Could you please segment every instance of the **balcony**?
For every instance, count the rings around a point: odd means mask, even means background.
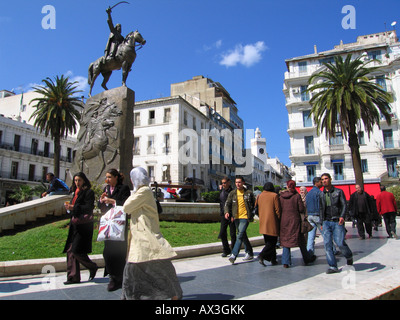
[[[8,150],[16,152],[18,152],[26,154],[34,155],[47,158],[54,158],[54,153],[47,152],[27,147],[17,146],[17,147],[12,144],[11,144],[4,143],[0,144],[0,149]],[[61,156],[60,155],[60,160],[63,161],[67,162],[72,163],[73,159],[71,157]]]

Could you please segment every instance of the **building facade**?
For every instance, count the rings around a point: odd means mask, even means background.
[[[390,126],[382,117],[380,124],[380,129],[377,125],[369,137],[365,131],[361,122],[358,127],[358,132],[363,173],[365,182],[385,182],[389,183],[398,181],[398,165],[400,158],[400,136],[398,116],[400,109],[400,102],[397,97],[400,92],[400,45],[394,30],[386,32],[362,36],[358,36],[356,43],[343,44],[342,42],[331,50],[318,53],[316,46],[313,54],[293,58],[286,60],[287,70],[284,81],[283,90],[285,96],[289,122],[287,131],[290,138],[290,149],[291,171],[295,173],[294,178],[298,184],[310,185],[314,177],[326,172],[330,173],[334,181],[341,184],[350,184],[355,182],[350,149],[341,132],[337,131],[335,139],[326,139],[325,132],[319,134],[311,117],[309,117],[311,108],[309,101],[312,97],[307,91],[308,81],[311,75],[325,69],[323,62],[333,62],[334,56],[339,55],[344,57],[351,53],[353,58],[361,57],[365,60],[379,59],[382,63],[372,62],[368,66],[379,66],[378,71],[373,74],[376,82],[386,90],[394,94],[394,101],[391,105],[392,111],[392,122]]]
[[[235,160],[234,149],[238,148],[235,138],[235,128],[240,134],[240,139],[243,139],[243,120],[238,116],[236,104],[224,88],[219,84],[200,75],[190,80],[171,85],[171,97],[136,102],[134,110],[134,146],[133,167],[141,166],[146,168],[152,180],[161,183],[183,184],[186,177],[197,179],[198,184],[203,185],[203,190],[217,190],[221,180],[225,176],[233,178],[238,165]],[[243,140],[239,141],[241,149],[244,144]]]
[[[17,121],[0,114],[0,203],[2,207],[9,201],[9,197],[20,184],[27,184],[33,186],[46,182],[46,173],[54,171],[54,143],[50,137],[45,137],[44,133],[39,133],[33,126],[24,122]],[[70,173],[69,170],[72,166],[73,156],[73,149],[76,142],[76,138],[68,138],[61,141],[61,147],[60,178],[65,180]]]

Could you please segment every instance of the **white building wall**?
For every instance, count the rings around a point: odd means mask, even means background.
[[[308,101],[311,97],[302,96],[301,87],[307,86],[309,77],[315,72],[322,70],[323,66],[320,62],[321,59],[332,57],[338,54],[345,56],[352,52],[354,59],[364,54],[364,59],[368,59],[368,53],[380,50],[382,65],[374,62],[369,66],[380,66],[379,70],[374,76],[384,75],[391,79],[386,81],[387,90],[394,93],[394,101],[391,105],[393,113],[392,124],[389,126],[384,119],[380,123],[381,128],[375,127],[370,137],[364,132],[364,142],[360,147],[361,159],[367,161],[368,171],[364,173],[364,179],[380,179],[387,176],[387,158],[392,158],[400,164],[400,136],[398,119],[400,108],[400,102],[398,98],[400,91],[400,44],[394,41],[395,37],[389,38],[382,34],[367,36],[367,41],[362,37],[358,38],[356,43],[336,46],[333,50],[285,60],[289,69],[285,74],[285,79],[283,89],[285,95],[288,114],[288,132],[291,146],[290,157],[292,162],[291,169],[295,174],[294,179],[300,183],[305,183],[310,180],[307,176],[307,165],[315,165],[316,176],[328,171],[334,177],[334,162],[343,160],[343,175],[340,180],[350,181],[355,180],[350,152],[347,141],[343,140],[343,145],[331,145],[325,137],[325,132],[318,136],[313,121],[309,127],[305,126],[303,122],[303,112],[312,109]],[[391,129],[393,133],[393,146],[384,148],[383,133],[385,129]],[[314,151],[306,153],[305,136],[313,136]],[[359,130],[364,131],[361,125]]]

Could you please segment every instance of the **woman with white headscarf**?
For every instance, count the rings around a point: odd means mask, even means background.
[[[132,170],[130,174],[131,180],[134,188],[133,193],[126,201],[123,208],[126,213],[131,216],[130,231],[130,237],[127,261],[124,271],[122,290],[122,299],[135,300],[182,299],[182,290],[176,274],[175,269],[170,259],[176,256],[174,250],[163,236],[160,231],[159,221],[157,207],[153,194],[149,186],[150,180],[145,169],[139,167]]]

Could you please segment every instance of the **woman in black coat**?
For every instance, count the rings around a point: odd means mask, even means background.
[[[87,254],[92,252],[93,224],[93,213],[95,197],[93,190],[91,190],[91,184],[90,182],[84,173],[81,172],[74,175],[71,190],[74,195],[71,202],[65,204],[65,208],[71,213],[71,220],[69,226],[69,232],[64,251],[67,255],[67,281],[63,283],[66,285],[80,282],[80,263],[86,267],[90,272],[89,281],[93,280],[97,271],[98,267],[96,263],[90,260]]]
[[[104,276],[109,275],[110,280],[107,289],[109,291],[114,291],[121,288],[124,268],[126,263],[127,245],[127,234],[128,227],[126,222],[125,233],[125,241],[116,241],[106,240],[104,243],[104,248],[103,255],[105,262],[105,269]],[[122,206],[131,193],[128,186],[122,184],[123,178],[119,172],[115,169],[109,169],[106,174],[106,180],[107,186],[105,187],[104,192],[100,197],[99,206],[103,214],[112,208],[112,206]]]

